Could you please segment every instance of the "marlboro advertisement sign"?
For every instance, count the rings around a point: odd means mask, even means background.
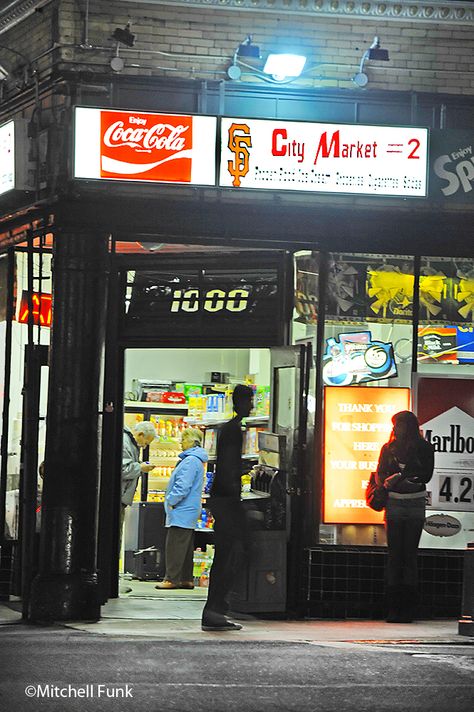
[[[428,505],[431,509],[451,511],[474,511],[474,378],[465,377],[459,378],[439,377],[418,375],[415,382],[416,412],[425,438],[433,445],[435,452],[435,467],[433,477],[427,485],[428,497]]]
[[[221,122],[221,156],[219,185],[223,187],[303,191],[307,192],[419,197],[427,196],[428,130],[424,128],[331,124],[274,120],[223,118]]]
[[[149,113],[76,107],[75,111],[74,178],[132,181],[143,181],[155,183],[174,183],[196,185],[215,185],[215,154],[217,121],[215,117]]]

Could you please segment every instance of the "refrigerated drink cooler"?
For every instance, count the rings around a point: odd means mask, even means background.
[[[133,502],[131,506],[127,508],[125,516],[124,537],[124,570],[135,578],[141,580],[157,580],[165,576],[165,547],[166,535],[164,506],[162,502]]]

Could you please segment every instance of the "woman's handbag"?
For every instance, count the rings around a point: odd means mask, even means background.
[[[388,492],[384,487],[377,484],[376,477],[376,473],[372,472],[366,488],[365,495],[367,506],[376,511],[381,511],[386,507],[388,496]]]

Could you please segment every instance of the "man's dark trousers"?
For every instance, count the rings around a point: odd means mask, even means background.
[[[242,561],[242,555],[248,551],[249,538],[244,508],[239,498],[229,497],[214,497],[209,499],[207,506],[210,510],[214,518],[215,546],[214,558],[210,573],[208,597],[203,613],[203,621],[210,612],[221,614],[225,614],[229,608],[228,596],[231,590]]]

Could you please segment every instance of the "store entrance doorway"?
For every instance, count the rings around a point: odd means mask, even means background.
[[[142,451],[142,458],[154,466],[150,472],[142,474],[130,506],[126,507],[119,564],[120,574],[119,594],[173,600],[205,600],[214,550],[213,519],[205,505],[214,474],[216,437],[219,425],[232,417],[232,391],[236,383],[249,383],[255,391],[255,409],[244,425],[243,463],[244,487],[249,490],[252,474],[258,463],[258,433],[270,430],[271,356],[269,349],[256,348],[220,349],[143,349],[131,348],[125,350],[124,369],[124,426],[133,431],[138,424],[147,421],[154,425],[156,437],[149,447]],[[165,550],[166,535],[164,505],[165,492],[172,473],[179,460],[182,432],[189,427],[198,428],[202,434],[202,444],[209,458],[203,470],[201,508],[196,517],[194,536],[193,588],[180,589],[166,590],[156,588],[157,582],[163,580],[166,571]]]
[[[118,594],[127,598],[179,602],[184,601],[205,601],[214,551],[213,521],[206,504],[215,464],[215,446],[219,426],[232,417],[231,394],[235,383],[251,383],[255,393],[255,408],[244,424],[242,495],[255,529],[256,558],[236,583],[240,610],[251,612],[284,612],[290,603],[293,611],[298,584],[298,552],[294,549],[301,545],[300,531],[306,446],[307,376],[311,360],[311,349],[307,346],[292,347],[219,349],[174,349],[130,348],[123,351],[123,407],[118,425],[118,440],[124,426],[133,429],[136,424],[147,421],[154,425],[156,436],[152,444],[141,452],[141,458],[155,467],[142,475],[137,485],[132,503],[126,508],[120,554],[111,576],[120,582]],[[193,588],[165,590],[155,588],[166,572],[165,548],[166,538],[164,498],[170,476],[178,460],[182,430],[189,426],[200,428],[209,460],[203,473],[202,507],[196,518],[194,537]],[[274,433],[264,446],[275,452],[260,452],[262,434]],[[120,480],[120,462],[117,461],[115,484]]]
[[[296,500],[304,489],[295,479],[304,476],[294,449],[303,452],[306,437],[304,395],[307,391],[305,373],[311,362],[304,347],[283,347],[288,343],[293,289],[292,262],[283,251],[196,252],[167,248],[161,255],[116,256],[117,271],[112,273],[105,367],[103,434],[100,499],[98,567],[102,601],[118,596],[119,570],[135,582],[129,587],[150,585],[153,589],[164,573],[164,527],[163,496],[179,450],[179,436],[186,424],[194,423],[203,429],[204,444],[211,457],[203,483],[205,488],[212,473],[212,461],[218,423],[231,418],[231,394],[234,383],[252,383],[255,390],[256,410],[245,429],[246,440],[244,458],[250,472],[258,462],[259,437],[263,430],[276,434],[265,443],[272,452],[265,477],[256,478],[260,488],[270,487],[269,481],[279,482],[279,505],[272,509],[269,502],[250,505],[262,531],[256,533],[262,555],[242,581],[241,599],[247,599],[250,590],[258,595],[260,610],[285,610],[287,542],[302,523],[301,517],[290,518]],[[140,456],[154,464],[147,476],[142,476],[125,517],[123,546],[119,557],[122,446],[124,425],[133,425],[138,419],[153,421],[156,435],[153,445]],[[205,595],[212,554],[212,522],[203,505],[195,527],[196,553],[193,581],[198,592]],[[275,566],[273,551],[281,551],[281,566]],[[155,530],[154,541],[148,541],[150,530]],[[284,478],[273,476],[285,468]],[[291,470],[291,488],[286,479]],[[293,408],[291,416],[281,414]],[[161,524],[156,521],[161,508]]]

